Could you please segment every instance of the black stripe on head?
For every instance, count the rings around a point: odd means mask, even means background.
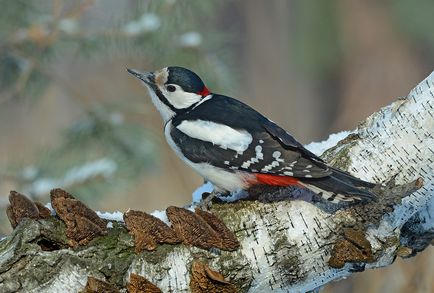
[[[173,106],[167,99],[158,87],[154,84],[150,84],[149,86],[151,86],[154,92],[162,103],[166,105],[169,109],[179,115],[180,114],[186,113],[195,108],[198,103],[200,103],[200,101],[197,101],[199,102],[193,104],[189,107],[181,109],[179,109]]]
[[[176,84],[182,87],[184,91],[194,93],[198,93],[202,92],[205,87],[204,83],[198,75],[191,71],[182,67],[172,66],[168,68],[169,75],[166,84]]]
[[[179,115],[180,114],[188,112],[193,109],[196,105],[197,103],[194,104],[187,108],[181,109],[175,108],[167,99],[157,86],[154,85],[152,86],[154,91],[157,96],[161,101],[164,104],[171,110]]]
[[[179,109],[175,108],[167,99],[164,95],[156,85],[152,85],[152,87],[154,91],[157,96],[161,101],[163,103],[173,111],[173,112],[178,113],[179,111]]]

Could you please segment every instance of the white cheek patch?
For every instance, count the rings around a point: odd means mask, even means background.
[[[226,125],[215,123],[210,121],[198,120],[190,121],[186,120],[181,122],[182,123],[176,127],[181,131],[190,137],[209,142],[224,149],[230,149],[235,151],[238,153],[243,153],[249,146],[253,139],[251,134],[244,130],[236,130]]]
[[[167,99],[171,105],[178,109],[182,109],[187,108],[199,102],[202,98],[202,96],[198,94],[185,92],[179,89],[177,91],[173,92],[169,92],[165,89],[161,89],[164,95]]]

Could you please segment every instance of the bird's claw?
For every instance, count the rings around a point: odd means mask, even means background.
[[[198,205],[198,207],[202,210],[206,211],[209,210],[209,206],[210,207],[213,200],[215,198],[220,194],[214,191],[212,192],[205,192],[202,194],[202,198]]]

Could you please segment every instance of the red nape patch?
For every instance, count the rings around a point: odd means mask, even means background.
[[[257,180],[256,184],[261,184],[277,186],[282,186],[299,185],[299,180],[293,177],[287,176],[281,176],[269,174],[255,174]]]
[[[202,96],[206,96],[210,94],[210,92],[205,85],[204,87],[201,92],[196,93]]]

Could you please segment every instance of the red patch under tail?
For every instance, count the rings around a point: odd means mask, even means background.
[[[287,176],[281,176],[270,174],[255,174],[257,182],[254,183],[257,184],[261,184],[277,186],[289,186],[293,185],[302,186],[299,184],[299,180],[293,177]]]

